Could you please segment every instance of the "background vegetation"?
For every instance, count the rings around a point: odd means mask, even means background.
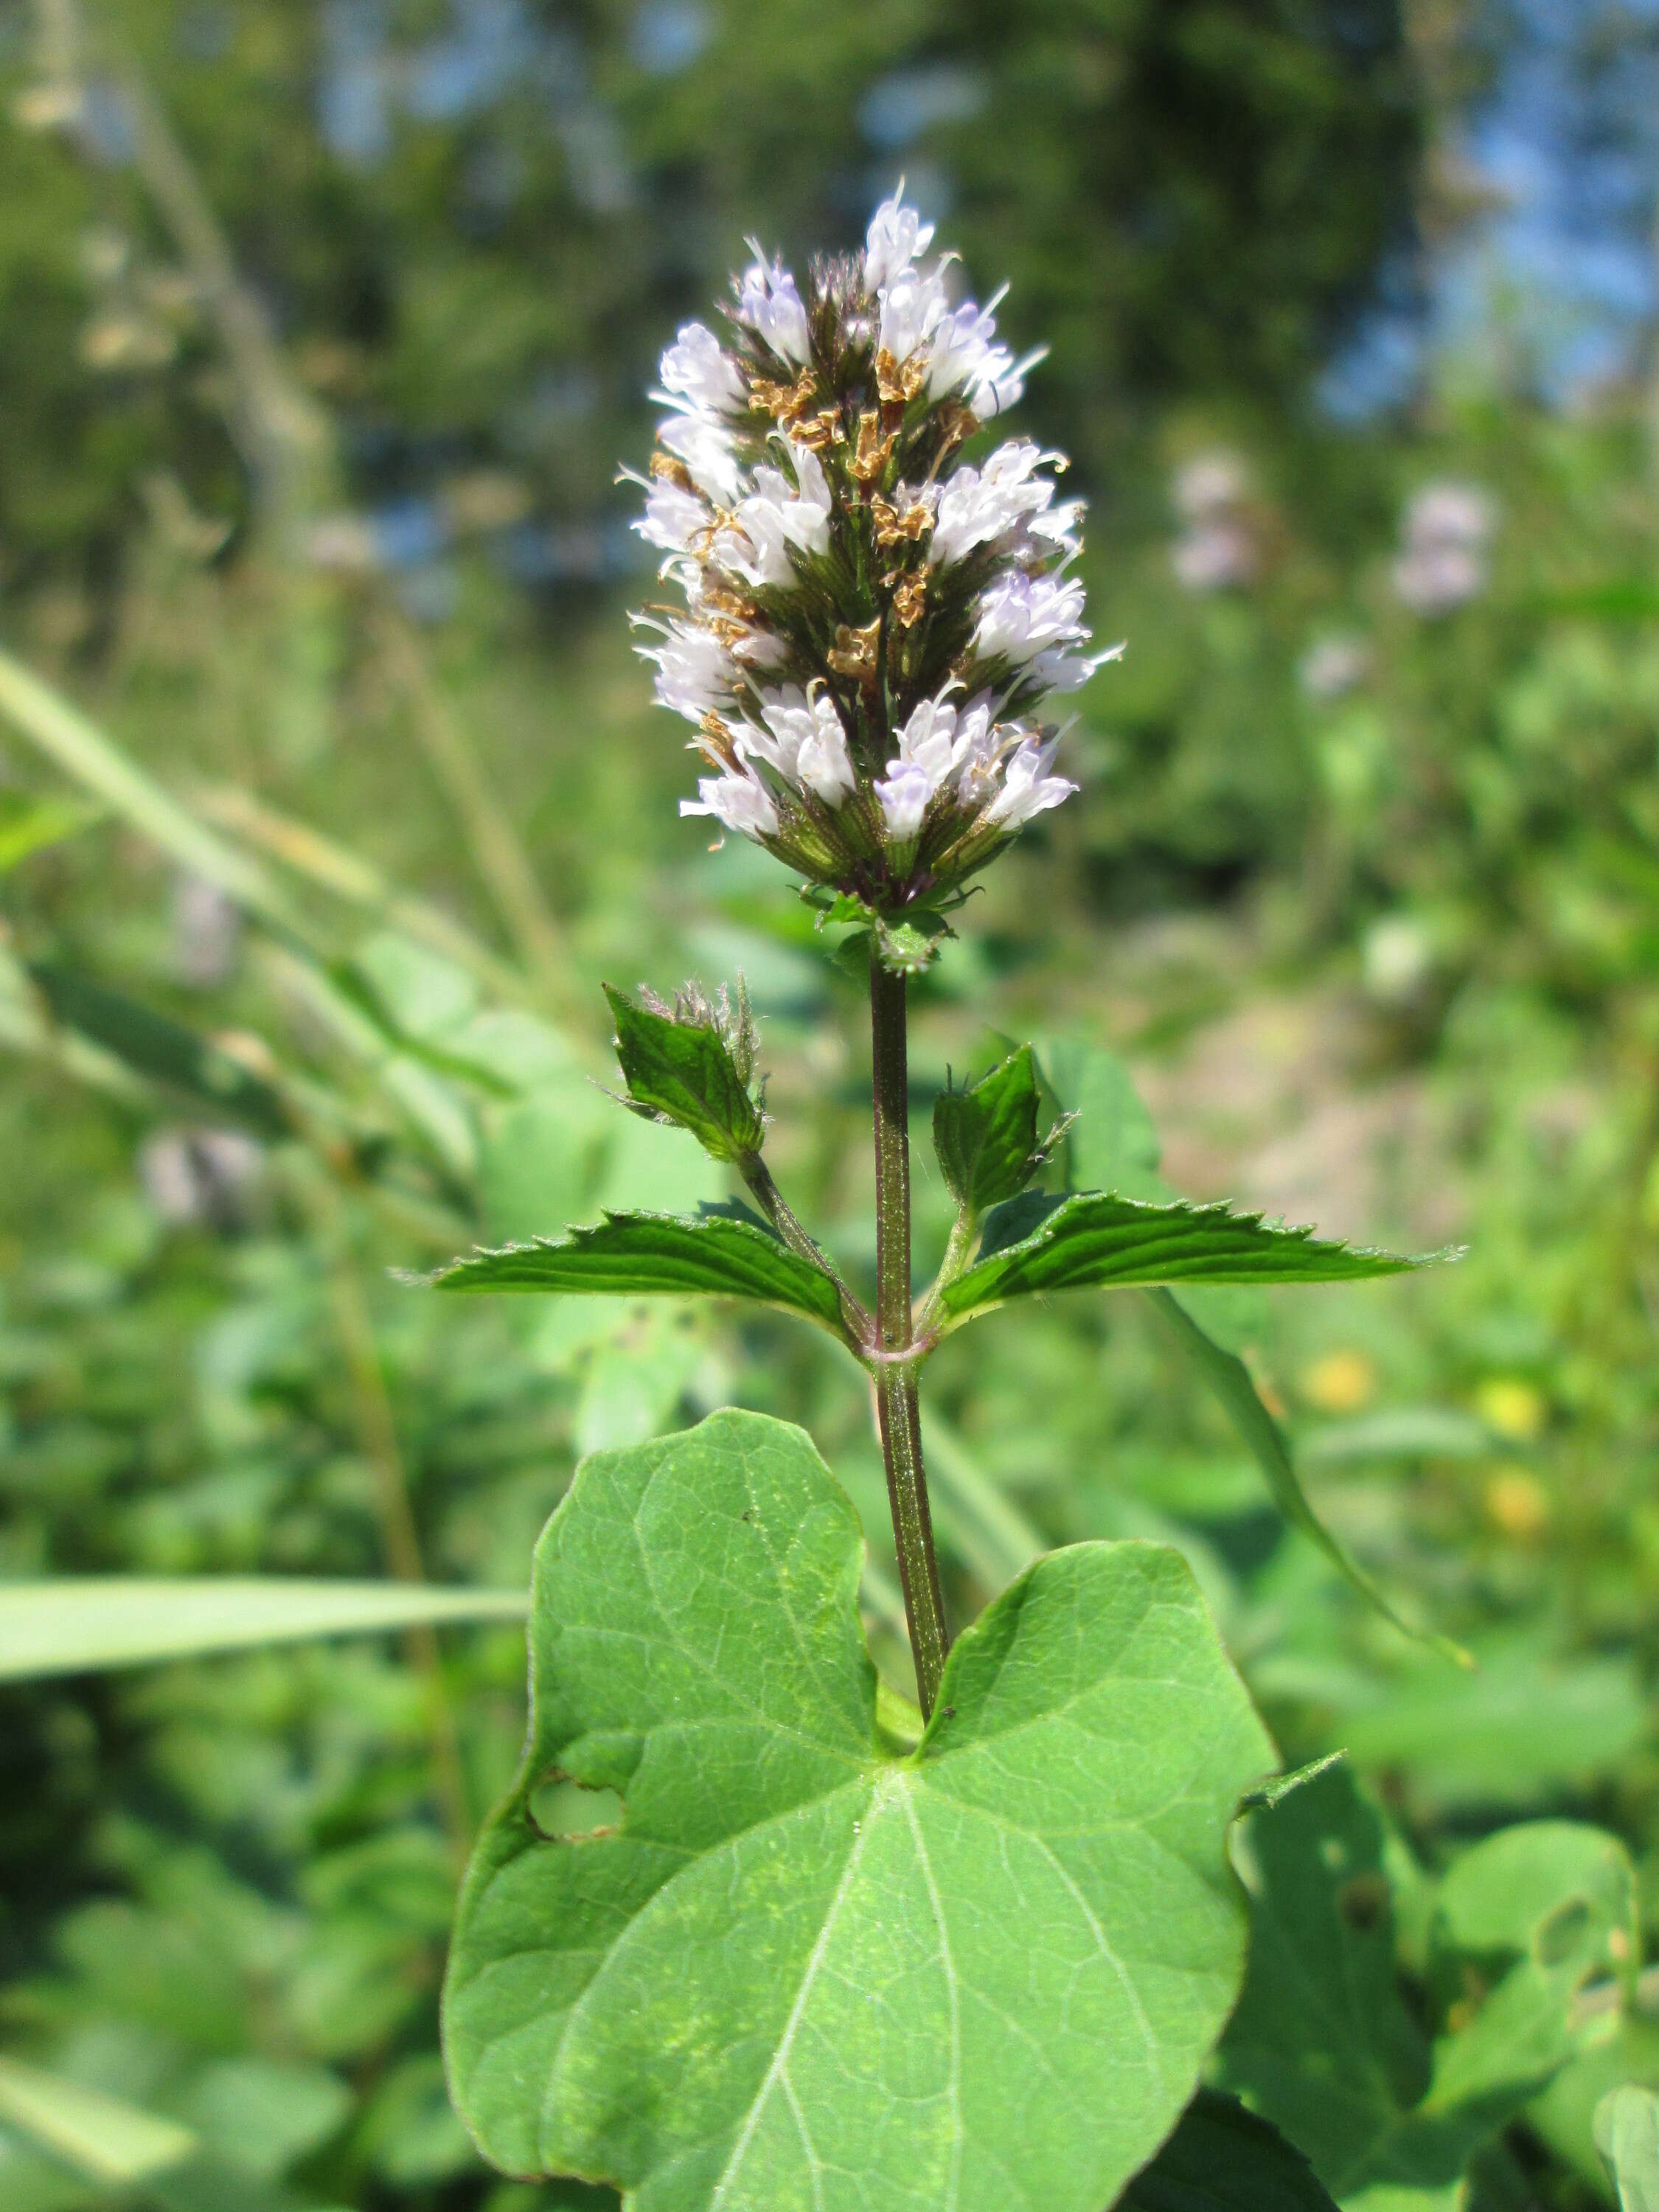
[[[1655,17],[1647,7],[1480,8],[1474,0],[1047,0],[1040,8],[703,0],[16,0],[0,9],[0,1574],[323,1575],[513,1587],[578,1455],[738,1402],[802,1419],[866,1513],[877,1650],[899,1675],[879,1457],[853,1371],[780,1325],[528,1301],[439,1305],[387,1272],[629,1204],[726,1195],[690,1144],[610,1105],[599,982],[744,974],[763,1017],[780,1180],[854,1267],[869,1267],[860,1015],[771,866],[675,818],[690,764],[629,655],[624,611],[652,589],[612,465],[644,457],[654,356],[758,233],[792,252],[848,244],[901,167],[986,286],[1009,276],[1013,335],[1053,343],[1024,419],[1075,457],[1097,625],[1131,650],[1086,693],[1068,748],[1085,794],[1005,861],[918,999],[919,1096],[1032,1027],[1122,1054],[1162,1133],[1167,1181],[1381,1243],[1470,1247],[1460,1266],[1382,1286],[1212,1304],[1286,1419],[1322,1510],[1378,1576],[1482,1660],[1460,1678],[1375,1620],[1267,1509],[1253,1468],[1135,1308],[1080,1300],[1019,1316],[934,1368],[939,1522],[961,1615],[1047,1544],[1090,1534],[1170,1535],[1189,1553],[1289,1762],[1340,1744],[1392,1822],[1396,1868],[1430,1867],[1519,1814],[1591,1818],[1627,1840],[1659,1927],[1659,464],[1651,356]],[[434,2008],[458,1855],[512,1765],[523,1719],[522,1634],[511,1626],[289,1647],[0,1689],[0,2045],[17,2058],[191,2130],[201,2155],[166,2185],[96,2174],[0,2130],[0,2202],[14,2212],[109,2203],[518,2209],[602,2199],[491,2180],[445,2106]],[[1606,2192],[1587,2124],[1598,2087],[1659,2075],[1659,2027],[1638,2010],[1510,2130],[1478,2201],[1578,2208]],[[1100,1065],[1092,1124],[1156,1159],[1136,1104]],[[1403,1987],[1426,2026],[1458,1998],[1420,1985],[1401,1936]],[[922,1242],[943,1243],[945,1194],[922,1182]]]

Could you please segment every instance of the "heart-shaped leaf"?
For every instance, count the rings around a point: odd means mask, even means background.
[[[422,1280],[446,1291],[586,1292],[629,1296],[708,1294],[776,1305],[800,1314],[841,1334],[841,1297],[833,1281],[757,1224],[712,1212],[696,1217],[643,1212],[608,1213],[601,1223],[556,1239],[541,1238],[462,1256]]]
[[[994,1214],[987,1225],[987,1242],[997,1248],[945,1287],[940,1303],[949,1327],[1019,1296],[1073,1289],[1190,1282],[1232,1285],[1335,1281],[1394,1274],[1423,1264],[1418,1260],[1318,1239],[1309,1229],[1269,1226],[1260,1215],[1232,1213],[1224,1205],[1156,1205],[1097,1190],[1076,1194],[1047,1212],[1032,1231],[1011,1245],[1001,1243]]]
[[[690,1433],[586,1461],[538,1546],[532,1597],[531,1735],[520,1779],[483,1834],[464,1890],[446,1993],[445,2028],[453,2093],[485,2154],[513,2172],[571,2171],[617,2183],[636,2212],[1101,2212],[1174,2126],[1237,1988],[1243,1928],[1224,1843],[1240,1794],[1274,1761],[1180,1555],[1152,1544],[1084,1544],[1036,1563],[955,1644],[931,1723],[913,1751],[884,1735],[855,1601],[862,1549],[854,1510],[801,1432],[753,1414],[723,1413]],[[570,1797],[592,1791],[598,1825],[571,1818]]]

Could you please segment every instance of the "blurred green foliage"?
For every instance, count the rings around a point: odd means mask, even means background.
[[[877,1654],[901,1678],[879,1455],[851,1370],[784,1323],[574,1302],[439,1302],[392,1280],[467,1243],[730,1193],[690,1140],[614,1107],[600,984],[746,976],[759,1013],[778,1179],[863,1284],[872,1260],[858,1005],[771,867],[677,822],[688,763],[629,657],[623,605],[645,593],[611,471],[647,444],[642,389],[675,320],[703,311],[750,228],[792,250],[848,243],[899,167],[942,209],[980,286],[1012,276],[1011,329],[1054,346],[1026,416],[1072,450],[1093,506],[1087,578],[1101,634],[1131,639],[1066,741],[1085,795],[1004,862],[917,996],[920,1256],[943,1245],[950,1194],[922,1166],[933,1096],[1036,1030],[1125,1054],[1163,1134],[1170,1182],[1408,1249],[1466,1242],[1460,1266],[1371,1289],[1194,1302],[1282,1413],[1310,1492],[1348,1550],[1482,1661],[1467,1679],[1400,1641],[1267,1507],[1256,1472],[1133,1301],[1068,1300],[1005,1318],[939,1353],[928,1442],[954,1607],[970,1613],[1040,1547],[1086,1534],[1165,1536],[1186,1549],[1290,1763],[1346,1743],[1361,1791],[1343,1816],[1393,1903],[1367,1967],[1397,1992],[1414,2068],[1497,1984],[1490,1960],[1432,1931],[1438,1877],[1517,1819],[1600,1823],[1629,1849],[1644,1941],[1659,1917],[1656,1301],[1659,1301],[1659,501],[1648,395],[1625,385],[1552,411],[1500,347],[1443,364],[1413,411],[1340,428],[1308,406],[1308,382],[1418,229],[1448,217],[1431,156],[1480,47],[1457,9],[1068,0],[1045,9],[317,4],[52,3],[0,12],[5,184],[0,213],[0,635],[272,890],[227,900],[166,828],[56,768],[8,710],[1,745],[0,1573],[298,1573],[513,1584],[577,1456],[739,1401],[804,1420],[866,1516]],[[444,2103],[434,2017],[458,1848],[510,1774],[523,1722],[522,1635],[493,1628],[293,1649],[0,1691],[0,2039],[19,2059],[191,2130],[204,2203],[517,2211],[601,2200],[491,2180]],[[1640,1979],[1482,2153],[1477,2205],[1612,2202],[1591,2120],[1605,2091],[1659,2076],[1659,2008]],[[0,2202],[25,2212],[109,2203],[112,2188],[32,2148],[0,2118]],[[1451,524],[1410,504],[1433,486],[1479,495]],[[1101,1074],[1094,1127],[1136,1110]]]

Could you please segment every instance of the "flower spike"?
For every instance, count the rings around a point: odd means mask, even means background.
[[[752,263],[734,282],[725,343],[701,322],[684,325],[663,357],[659,400],[665,405],[637,532],[664,556],[661,575],[684,592],[684,611],[652,623],[657,699],[695,724],[708,773],[681,808],[760,843],[823,892],[894,921],[950,899],[1036,815],[1060,804],[1077,787],[1053,769],[1060,733],[1040,715],[1049,695],[1074,691],[1121,647],[1091,654],[1077,560],[1084,504],[1055,495],[1066,458],[1019,436],[964,458],[980,427],[1017,403],[1042,348],[1018,358],[996,334],[1003,289],[981,305],[958,297],[951,253],[927,258],[934,231],[902,198],[902,185],[874,212],[861,254],[815,263],[804,285],[751,240]]]

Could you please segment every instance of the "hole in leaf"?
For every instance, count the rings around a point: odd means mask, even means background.
[[[556,1770],[542,1778],[530,1795],[527,1809],[532,1824],[545,1840],[578,1843],[596,1840],[616,1833],[621,1829],[624,1810],[623,1797],[613,1789],[585,1785]]]
[[[1590,1908],[1585,1899],[1571,1899],[1552,1911],[1538,1928],[1535,1942],[1536,1954],[1540,1964],[1547,1967],[1561,1964],[1581,1948],[1591,1918]]]
[[[1387,1879],[1379,1872],[1368,1872],[1356,1875],[1342,1886],[1338,1896],[1338,1907],[1343,1921],[1357,1932],[1364,1933],[1376,1927],[1386,1914],[1391,1899]]]

